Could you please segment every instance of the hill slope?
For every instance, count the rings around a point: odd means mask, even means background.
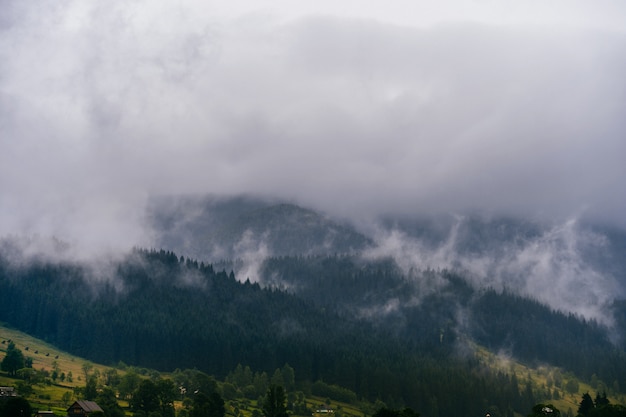
[[[224,259],[233,259],[251,256],[309,255],[343,253],[349,253],[362,250],[373,242],[349,226],[333,220],[314,211],[285,202],[248,197],[227,198],[207,197],[161,197],[152,201],[149,210],[150,224],[156,236],[156,246],[200,260],[215,262]]]

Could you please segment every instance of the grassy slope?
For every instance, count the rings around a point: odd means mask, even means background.
[[[50,409],[59,415],[64,415],[69,404],[62,400],[63,394],[67,392],[71,393],[73,402],[73,388],[84,386],[84,375],[83,366],[86,364],[102,372],[108,368],[102,365],[95,364],[62,351],[40,340],[18,331],[0,325],[0,354],[4,357],[9,340],[13,341],[17,348],[21,350],[25,357],[30,357],[33,361],[33,368],[37,370],[46,370],[52,373],[56,362],[60,374],[72,375],[72,382],[66,378],[62,383],[59,379],[53,385],[35,385],[33,394],[27,398],[34,409]],[[4,374],[0,374],[0,386],[15,386],[19,381],[8,377]]]
[[[520,390],[524,389],[529,380],[535,392],[539,387],[544,389],[549,386],[548,380],[554,380],[555,374],[560,373],[562,376],[562,382],[561,387],[556,387],[553,383],[550,389],[558,391],[559,399],[541,398],[537,402],[551,403],[563,413],[576,414],[583,394],[588,392],[594,399],[596,394],[596,389],[592,388],[589,384],[579,380],[572,375],[555,367],[549,366],[543,366],[531,368],[509,358],[496,355],[481,348],[477,348],[476,353],[480,361],[493,369],[498,369],[511,375],[515,373],[519,382]],[[565,390],[566,382],[571,379],[578,381],[578,391],[575,393],[570,393]],[[608,395],[611,404],[623,404],[626,400],[626,396],[622,394],[617,397]]]

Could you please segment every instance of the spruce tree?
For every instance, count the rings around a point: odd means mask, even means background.
[[[263,403],[262,410],[265,417],[288,417],[286,406],[286,398],[283,387],[279,385],[271,385],[268,390],[266,397]]]
[[[588,416],[590,413],[594,408],[594,402],[589,393],[584,393],[583,396],[579,406],[577,415],[580,416]]]

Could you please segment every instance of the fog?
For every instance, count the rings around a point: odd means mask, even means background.
[[[393,2],[383,8],[375,2],[353,4],[332,2],[238,2],[219,5],[196,1],[110,1],[105,4],[94,1],[27,2],[3,0],[0,27],[0,235],[54,236],[77,247],[85,255],[152,243],[151,231],[145,227],[145,206],[149,196],[185,193],[252,193],[288,199],[339,216],[368,219],[380,213],[464,213],[471,210],[543,216],[561,221],[581,214],[624,227],[626,156],[626,80],[625,6],[621,2],[531,1],[518,6],[485,1]]]
[[[593,259],[589,254],[609,251],[610,243],[604,235],[580,224],[579,219],[571,218],[559,224],[525,226],[526,235],[522,236],[508,233],[503,241],[496,237],[486,238],[488,227],[479,231],[481,238],[464,235],[459,231],[471,220],[458,216],[442,240],[434,243],[396,228],[387,229],[381,228],[377,234],[377,245],[364,253],[365,259],[378,259],[391,256],[407,276],[413,276],[416,283],[418,302],[420,297],[439,291],[447,285],[439,274],[423,274],[418,271],[433,270],[438,271],[447,270],[459,273],[477,290],[491,289],[523,295],[536,300],[555,310],[595,320],[608,326],[614,325],[611,310],[612,301],[625,296],[623,271],[619,277],[601,267],[604,260]],[[529,234],[533,227],[539,227]]]

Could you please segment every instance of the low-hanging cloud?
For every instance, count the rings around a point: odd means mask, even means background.
[[[518,22],[484,3],[466,19],[453,7],[435,6],[431,15],[412,22],[394,6],[382,13],[371,3],[353,15],[324,2],[298,11],[277,1],[273,8],[208,6],[201,2],[106,2],[68,0],[52,3],[29,3],[5,0],[0,27],[0,233],[52,234],[84,248],[148,245],[152,238],[143,225],[144,206],[150,194],[251,192],[295,199],[334,214],[361,216],[383,211],[422,212],[486,210],[566,217],[583,209],[589,214],[624,226],[626,195],[620,191],[626,178],[625,106],[626,36],[615,22],[624,8],[605,1],[598,12],[586,14],[584,5],[558,2],[549,13],[533,13],[540,2],[531,2]]]
[[[384,229],[378,234],[377,245],[363,255],[368,258],[392,257],[408,277],[412,275],[422,296],[437,291],[446,284],[439,274],[411,274],[412,270],[422,271],[430,269],[459,271],[476,289],[491,289],[519,294],[535,299],[554,310],[570,313],[609,325],[613,324],[610,308],[614,300],[624,296],[623,284],[609,272],[601,270],[598,264],[589,258],[589,252],[606,249],[609,243],[604,235],[584,226],[576,219],[569,219],[562,223],[540,226],[537,233],[524,236],[507,235],[505,240],[490,242],[493,246],[475,251],[471,240],[467,241],[467,236],[460,236],[459,230],[469,220],[459,215],[451,226],[445,239],[435,243],[419,237],[410,235],[398,229]],[[474,247],[485,242],[474,243]]]

